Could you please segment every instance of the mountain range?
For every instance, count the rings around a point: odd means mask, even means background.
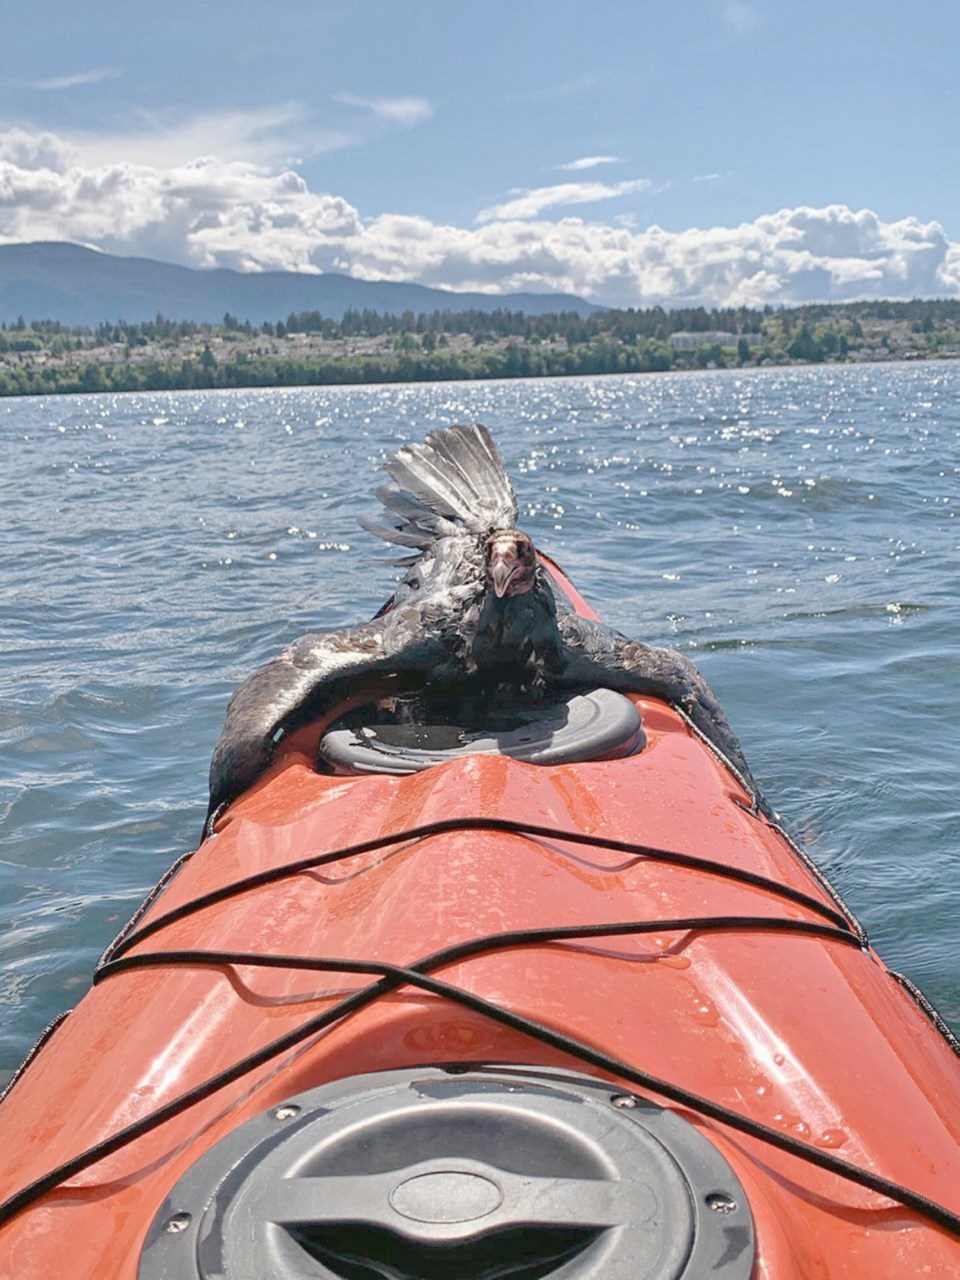
[[[62,241],[0,245],[0,322],[57,320],[69,326],[95,326],[102,322],[153,320],[159,312],[167,319],[219,323],[227,313],[257,325],[286,319],[290,313],[313,311],[338,320],[349,309],[368,309],[383,313],[510,309],[535,315],[567,310],[586,315],[599,309],[574,295],[523,293],[499,295],[456,292],[407,283],[363,281],[338,273],[316,274],[276,272],[245,273],[227,269],[195,269],[144,258],[116,256]]]

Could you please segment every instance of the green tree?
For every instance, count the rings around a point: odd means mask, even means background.
[[[831,356],[837,353],[839,346],[839,341],[837,333],[832,329],[829,328],[822,331],[817,337],[817,341],[824,356]]]
[[[822,348],[813,336],[808,325],[804,322],[787,348],[787,352],[792,358],[812,362],[821,362],[824,358]]]
[[[82,371],[80,378],[80,389],[85,392],[101,391],[105,387],[103,373],[100,364],[88,364]]]

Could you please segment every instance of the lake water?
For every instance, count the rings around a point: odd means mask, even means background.
[[[718,694],[768,795],[856,911],[887,962],[909,974],[960,1031],[960,799],[960,604],[958,600],[960,364],[919,363],[521,382],[101,396],[0,401],[0,651],[0,1073],[10,1073],[49,1019],[78,1000],[101,951],[167,866],[195,843],[204,811],[206,767],[230,690],[242,676],[305,630],[338,626],[370,616],[396,580],[378,543],[355,526],[356,515],[376,508],[371,492],[380,462],[402,442],[454,421],[483,421],[495,432],[518,491],[522,524],[568,571],[605,618],[632,636],[688,650]]]

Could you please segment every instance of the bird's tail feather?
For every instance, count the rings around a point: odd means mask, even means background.
[[[442,429],[428,435],[423,443],[405,445],[384,465],[395,484],[376,489],[391,527],[362,516],[360,525],[387,541],[410,547],[427,547],[436,537],[452,531],[459,524],[476,533],[493,528],[511,528],[516,524],[517,508],[512,488],[490,434],[485,427],[477,424]]]

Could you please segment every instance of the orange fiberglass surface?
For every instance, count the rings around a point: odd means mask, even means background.
[[[836,1280],[960,1274],[960,1061],[945,1029],[874,953],[836,895],[777,827],[755,813],[737,779],[674,711],[659,701],[634,698],[646,736],[642,749],[621,758],[545,766],[494,754],[470,754],[410,775],[320,775],[302,732],[261,782],[230,809],[215,834],[176,867],[110,952],[91,990],[30,1058],[0,1106],[0,1277],[141,1280],[187,1276],[605,1277]]]

